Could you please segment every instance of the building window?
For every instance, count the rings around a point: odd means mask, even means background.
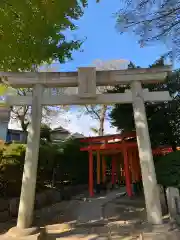
[[[20,141],[20,134],[18,133],[11,133],[11,141]]]

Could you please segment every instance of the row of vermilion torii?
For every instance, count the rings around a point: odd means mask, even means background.
[[[88,146],[81,148],[81,151],[88,151],[89,155],[89,195],[92,197],[94,194],[96,188],[96,193],[99,193],[104,190],[111,189],[118,185],[126,185],[126,191],[128,196],[131,197],[134,195],[139,194],[142,190],[142,180],[140,163],[139,158],[138,149],[136,141],[136,136],[134,132],[126,134],[117,134],[109,136],[96,137],[84,138],[79,141],[88,143]],[[173,150],[169,147],[164,148],[157,148],[152,150],[153,155],[160,155],[167,154]]]

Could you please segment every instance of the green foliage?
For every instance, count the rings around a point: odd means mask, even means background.
[[[21,183],[23,168],[25,152],[25,148],[26,146],[22,144],[11,144],[9,145],[0,145],[0,150],[1,154],[0,161],[0,194],[4,196],[16,196],[20,194]]]
[[[44,139],[49,142],[51,142],[51,127],[50,129],[49,125],[45,124],[41,124],[40,134],[40,138],[43,139]]]
[[[180,27],[180,22],[177,17],[179,13],[180,6],[179,4],[179,0],[163,0],[159,1],[159,0],[154,1],[150,0],[125,0],[119,11],[116,13],[117,21],[117,29],[120,33],[129,31],[134,32],[139,38],[139,42],[142,47],[147,44],[154,42],[161,41],[166,43],[170,43],[170,48],[172,48],[171,54],[173,51],[173,57],[177,57],[180,58],[180,53],[179,48],[180,40],[179,36],[180,30],[179,25]]]
[[[65,62],[67,59],[71,59],[72,51],[79,49],[81,45],[81,41],[77,40],[68,40],[65,36],[65,30],[72,30],[76,29],[75,20],[79,19],[83,14],[83,9],[87,4],[87,0],[71,0],[61,1],[57,0],[53,1],[46,1],[32,0],[28,1],[20,0],[16,1],[12,0],[2,0],[0,4],[0,50],[1,54],[0,63],[0,69],[4,71],[13,70],[11,71],[26,70],[31,70],[45,62],[52,62],[53,60],[57,60],[61,63]]]
[[[168,155],[161,157],[159,157],[159,158],[155,164],[157,180],[159,184],[160,184],[167,187],[170,186],[172,186],[180,188],[180,160],[179,162],[180,156],[180,151],[176,151],[176,152],[169,153]]]
[[[41,187],[53,182],[58,183],[66,182],[76,184],[83,184],[88,182],[88,156],[86,152],[81,152],[79,148],[83,145],[77,140],[69,139],[69,140],[60,144],[55,144],[48,142],[45,143],[40,146],[39,153],[37,187],[41,186]],[[0,194],[4,194],[10,196],[18,196],[20,193],[22,175],[23,171],[24,161],[26,146],[25,144],[16,144],[14,143],[9,145],[3,144],[0,145]]]
[[[50,143],[46,143],[48,144],[44,144],[40,146],[39,153],[39,168],[40,170],[45,171],[53,168],[53,166],[56,156],[60,155],[56,146]]]
[[[61,144],[62,150],[63,148],[63,153],[61,165],[61,171],[60,169],[61,174],[64,178],[64,179],[68,177],[70,181],[75,184],[82,183],[87,183],[88,181],[88,153],[86,152],[81,152],[80,149],[83,145],[84,144],[80,143],[78,139],[70,139]],[[62,171],[63,169],[64,173],[62,173]],[[66,175],[63,174],[68,174]]]
[[[180,116],[179,92],[180,88],[180,71],[176,70],[167,78],[165,83],[154,84],[150,85],[145,85],[142,87],[147,88],[151,91],[169,91],[173,98],[173,101],[168,102],[156,103],[145,103],[148,123],[150,134],[152,146],[155,147],[161,145],[168,145],[172,146],[175,151],[176,147],[180,142],[179,134],[180,132],[179,126]],[[112,110],[110,114],[111,121],[112,125],[117,127],[119,129],[127,132],[130,131],[135,130],[133,111],[132,104],[116,104]],[[157,67],[163,65],[163,59],[161,58],[149,67]],[[124,92],[125,90],[124,86],[117,86],[114,90],[114,92]]]
[[[5,95],[8,90],[8,89],[7,85],[4,84],[0,84],[0,96],[1,96]]]
[[[7,164],[12,164],[12,163],[16,164],[23,165],[26,148],[26,145],[22,144],[18,144],[12,143],[13,144],[5,145],[3,146],[2,151],[2,159],[1,163],[5,164],[9,165]]]

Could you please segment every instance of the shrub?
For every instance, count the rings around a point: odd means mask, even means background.
[[[61,165],[64,170],[64,174],[66,174],[66,177],[64,177],[68,179],[74,184],[84,184],[88,183],[88,153],[86,152],[81,152],[80,149],[83,145],[78,139],[69,139],[61,145],[62,149],[63,149],[63,153],[62,158],[63,156],[63,161],[60,163],[63,165]],[[67,176],[68,174],[68,178]]]
[[[70,139],[67,141],[59,144],[55,144],[46,142],[40,145],[39,153],[38,172],[37,177],[37,191],[41,190],[47,183],[51,183],[55,180],[58,182],[65,182],[77,184],[83,184],[88,182],[88,155],[84,152],[80,152],[81,145],[79,140],[74,140]],[[19,144],[13,143],[11,144],[0,144],[0,191],[1,195],[12,196],[19,196],[21,187],[21,184],[26,146],[25,144]]]
[[[166,187],[171,186],[177,187],[180,188],[180,151],[176,151],[176,152],[169,153],[169,154],[165,156],[159,157],[156,163],[155,164],[157,179],[158,183]]]

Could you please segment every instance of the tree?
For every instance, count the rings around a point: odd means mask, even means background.
[[[11,106],[11,119],[14,123],[14,121],[19,122],[21,127],[24,132],[26,132],[30,122],[30,108],[31,110],[30,106]],[[17,89],[17,95],[22,96],[26,96],[29,92],[31,95],[32,91],[31,89]]]
[[[98,122],[98,126],[96,127],[92,127],[91,130],[96,134],[100,136],[103,136],[104,134],[104,123],[108,116],[107,115],[108,106],[106,105],[89,105],[85,106],[85,114],[89,115],[92,119],[94,119]],[[105,92],[105,91],[106,90],[102,91]]]
[[[104,123],[107,118],[108,120],[108,114],[111,108],[111,106],[103,105],[86,105],[83,110],[84,113],[88,115],[93,119],[95,119],[98,123],[98,127],[92,127],[91,129],[94,133],[100,135],[98,136],[103,136],[104,134]],[[95,66],[97,70],[101,71],[104,70],[114,70],[127,68],[128,62],[128,61],[123,59],[117,60],[103,61],[98,59],[93,62],[93,66]],[[102,86],[97,88],[97,94],[101,94],[110,92],[112,89],[112,87],[110,86]]]
[[[16,123],[20,123],[20,125],[21,129],[25,132],[27,132],[29,125],[31,122],[31,106],[11,106],[11,122]],[[42,122],[46,122],[46,123],[50,120],[48,119],[52,120],[51,118],[56,116],[57,118],[57,114],[62,113],[65,109],[61,107],[56,107],[44,106],[42,109]],[[14,89],[14,93],[20,96],[23,96],[32,95],[32,88],[20,88],[18,89]],[[39,67],[38,71],[54,72],[57,72],[58,69],[55,66],[46,64],[47,65],[43,65],[40,69]],[[55,89],[48,89],[49,93],[52,94],[60,94],[64,91],[61,89],[57,88]],[[25,142],[26,138],[26,134],[24,134],[24,141],[21,142]],[[5,87],[3,86],[2,86],[3,88]]]
[[[168,155],[159,157],[157,161],[155,164],[156,173],[158,184],[159,184],[165,187],[175,187],[180,188],[180,162],[179,164],[180,152],[178,151],[170,153]]]
[[[19,123],[22,130],[25,132],[27,131],[29,126],[31,122],[31,106],[11,106],[11,114],[10,121],[13,123]],[[52,119],[51,118],[56,116],[57,118],[57,114],[62,113],[63,109],[64,108],[56,107],[56,108],[48,106],[44,106],[42,109],[42,120],[43,122],[47,122]],[[32,95],[32,89],[30,88],[18,88],[20,89],[16,89],[16,94],[20,96],[25,96]]]
[[[167,79],[165,83],[161,84],[144,85],[144,88],[148,88],[151,91],[169,91],[174,99],[170,102],[156,103],[145,103],[148,123],[152,145],[153,147],[161,145],[168,145],[172,146],[173,150],[176,150],[177,143],[180,143],[179,135],[180,109],[179,101],[180,79],[180,71],[178,70],[172,73]],[[132,104],[116,104],[110,114],[111,121],[112,125],[117,127],[119,130],[128,132],[129,131],[135,130],[133,111]],[[162,59],[160,59],[149,67],[155,67],[163,65]],[[125,91],[121,86],[117,86],[114,91],[119,92]]]
[[[40,138],[43,139],[45,139],[47,142],[51,142],[51,129],[48,124],[42,123],[44,124],[41,124],[40,134]]]
[[[0,4],[0,50],[1,54],[0,63],[0,71],[7,71],[32,70],[35,68],[45,62],[59,61],[61,63],[65,62],[68,59],[72,59],[72,52],[80,48],[82,42],[78,40],[67,40],[64,31],[67,29],[74,30],[76,29],[75,20],[79,19],[83,14],[83,9],[87,4],[87,0],[67,0],[62,2],[57,0],[53,1],[44,1],[34,0],[28,1],[20,0],[16,2],[12,0],[2,0]]]
[[[135,0],[137,1],[129,0],[125,0],[123,5],[120,10],[116,13],[117,21],[117,27],[118,31],[122,32],[131,31],[135,33],[139,38],[139,42],[141,46],[143,46],[149,43],[159,41],[159,40],[165,42],[169,44],[167,47],[171,49],[170,54],[173,51],[174,56],[180,58],[180,53],[179,49],[180,45],[180,21],[178,17],[179,12],[180,8],[180,4],[179,0],[155,0],[157,1],[149,0]]]

